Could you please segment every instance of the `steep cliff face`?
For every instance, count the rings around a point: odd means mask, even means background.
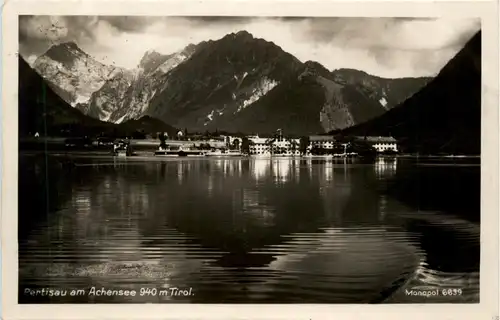
[[[43,135],[51,136],[72,135],[82,136],[85,135],[94,135],[103,133],[108,134],[116,134],[120,136],[128,136],[133,133],[138,131],[149,132],[158,132],[163,131],[173,135],[178,130],[171,126],[157,119],[149,117],[143,117],[137,120],[128,121],[121,124],[115,124],[98,120],[82,113],[81,111],[65,102],[38,73],[30,67],[26,61],[21,58],[19,60],[19,103],[18,107],[19,113],[19,131],[20,137],[27,135],[31,136],[37,132]]]
[[[405,152],[467,154],[479,154],[481,149],[481,32],[474,36],[456,56],[447,63],[437,76],[428,83],[424,88],[402,103],[382,115],[367,122],[333,133],[363,135],[391,135],[398,139]]]
[[[19,93],[18,91],[19,103],[18,107],[19,113],[19,132],[20,136],[28,134],[32,135],[36,132],[49,135],[61,135],[61,129],[66,129],[70,127],[77,128],[96,128],[98,130],[106,128],[113,124],[105,123],[91,117],[85,115],[74,107],[72,107],[57,94],[46,81],[21,58],[19,58]]]
[[[49,50],[35,60],[33,67],[43,78],[47,80],[53,89],[68,103],[73,106],[80,105],[85,113],[85,106],[90,99],[92,94],[98,90],[110,79],[114,78],[117,74],[125,72],[123,69],[112,66],[109,66],[99,62],[83,51],[73,42],[69,42],[52,46]]]
[[[310,61],[306,62],[304,71],[300,74],[299,79],[305,80],[316,83],[322,88],[323,101],[319,107],[319,119],[322,128],[322,132],[327,131],[332,128],[343,128],[366,120],[383,113],[385,109],[362,90],[361,91],[354,81],[347,81],[339,77],[335,78],[328,70],[318,63]]]
[[[360,72],[365,77],[365,81],[357,77],[346,78],[339,75],[334,75],[319,63],[311,61],[306,61],[291,79],[279,86],[260,103],[256,104],[253,111],[243,114],[250,119],[237,119],[232,126],[251,129],[253,124],[261,130],[272,131],[278,128],[287,128],[288,132],[296,134],[309,134],[326,132],[332,129],[344,128],[367,121],[384,113],[390,108],[395,100],[394,95],[384,93],[383,83],[394,81],[390,79],[384,79],[368,75]],[[415,88],[422,86],[428,79],[422,78],[408,81]],[[408,79],[395,79],[394,82],[404,82]],[[382,100],[378,97],[383,95],[387,96],[387,101]],[[409,90],[406,94],[412,94]]]
[[[168,55],[163,55],[154,51],[149,51],[145,53],[134,73],[126,76],[120,75],[106,82],[104,86],[93,94],[91,99],[90,106],[93,111],[88,113],[93,116],[100,115],[101,119],[112,122],[117,123],[140,117],[145,114],[151,100],[157,92],[164,90],[167,77],[166,76],[170,71],[189,58],[193,53],[196,47],[194,45],[190,45],[176,53]]]
[[[101,120],[106,121],[114,122],[112,116],[123,107],[123,98],[134,80],[134,75],[130,72],[120,72],[112,78],[104,83],[102,87],[91,95],[86,110],[83,111],[88,115]]]
[[[335,82],[346,85],[350,85],[354,86],[372,100],[377,102],[387,110],[392,108],[405,100],[422,88],[432,79],[431,77],[403,78],[391,79],[374,76],[362,71],[351,69],[338,69],[331,72],[332,78]]]
[[[350,69],[341,69],[333,71],[329,74],[324,74],[316,79],[326,89],[326,102],[321,111],[321,121],[323,129],[327,131],[346,128],[369,120],[381,115],[416,92],[424,86],[432,78],[410,78],[388,79],[373,76],[361,71]]]

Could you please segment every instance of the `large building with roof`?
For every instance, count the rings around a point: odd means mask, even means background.
[[[250,142],[250,154],[255,155],[269,155],[273,154],[288,155],[300,155],[299,146],[299,139],[290,139],[280,136],[273,138],[264,138],[256,136],[249,137]]]
[[[395,138],[386,136],[368,136],[364,137],[359,137],[357,138],[362,139],[368,142],[379,152],[393,151],[396,152],[398,151],[397,141]]]
[[[309,136],[310,147],[312,148],[317,147],[315,148],[332,149],[335,145],[336,140],[335,140],[334,136],[326,135],[312,135],[314,136]]]
[[[250,154],[255,155],[275,155],[279,154],[284,155],[300,155],[300,139],[290,139],[279,134],[272,138],[267,138],[256,136],[252,136],[248,137],[250,141]],[[397,141],[393,137],[381,136],[359,136],[355,139],[367,141],[377,152],[398,151]],[[328,149],[332,150],[340,145],[345,147],[347,144],[339,144],[334,135],[312,135],[308,137],[309,139],[309,145],[305,153],[310,155],[313,149]]]
[[[378,152],[382,152],[391,151],[398,152],[397,140],[395,138],[386,136],[361,136],[355,138],[366,141]],[[309,149],[313,148],[330,149],[334,148],[338,143],[335,138],[335,136],[329,135],[315,135],[309,136],[310,144]]]
[[[250,138],[249,136],[250,146],[250,154],[253,155],[270,155],[270,148],[269,143],[267,138],[263,138],[258,136],[251,136]]]

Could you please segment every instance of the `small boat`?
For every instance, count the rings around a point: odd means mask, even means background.
[[[113,154],[117,156],[122,157],[132,156],[133,154],[132,150],[128,141],[120,140],[118,140],[114,142],[113,147]]]
[[[222,150],[218,149],[220,150],[214,150],[206,152],[205,151],[205,156],[224,156],[222,157],[229,156],[241,156],[243,155],[240,151],[236,150]]]
[[[241,156],[243,155],[240,151],[236,150],[228,150],[226,154],[226,155],[231,156]]]
[[[166,150],[160,149],[155,151],[154,155],[157,156],[178,156],[182,157],[189,156],[201,156],[205,155],[205,151],[196,149],[184,148],[180,147],[182,148],[174,149],[164,149]]]
[[[154,153],[155,156],[179,156],[179,151],[177,150],[156,150]]]
[[[203,155],[208,156],[222,156],[225,154],[220,150],[211,150],[213,151],[208,151]]]

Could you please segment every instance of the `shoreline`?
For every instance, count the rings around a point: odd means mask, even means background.
[[[361,159],[357,156],[349,156],[315,155],[250,155],[246,156],[224,155],[218,155],[208,156],[204,155],[184,156],[186,157],[174,155],[170,156],[158,155],[154,155],[154,151],[138,151],[133,153],[135,155],[123,157],[111,154],[109,150],[104,151],[98,150],[19,150],[18,155],[22,156],[27,155],[46,155],[69,156],[107,156],[111,158],[145,158],[143,157],[152,158],[212,158],[216,159],[221,158],[241,158],[264,159],[286,158],[295,159]],[[376,155],[376,158],[390,158],[413,159],[481,159],[480,155],[428,155],[424,156],[420,155],[381,155]]]

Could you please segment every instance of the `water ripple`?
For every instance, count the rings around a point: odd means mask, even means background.
[[[393,177],[400,165],[393,161],[371,165],[288,159],[251,161],[247,159],[124,161],[86,157],[79,159],[71,170],[59,164],[49,169],[54,179],[34,187],[48,186],[49,205],[38,198],[30,199],[33,205],[20,202],[20,219],[32,222],[19,238],[20,302],[183,302],[206,303],[234,302],[245,303],[338,303],[479,301],[479,265],[471,262],[479,247],[479,225],[451,215],[438,212],[417,211],[379,192],[374,186],[385,185],[385,180]],[[121,296],[35,297],[23,294],[26,288],[84,289],[88,292],[93,287],[114,290],[134,290],[145,293],[134,297]],[[406,290],[430,290],[434,289],[464,289],[460,297],[441,296],[433,299],[407,295]],[[25,176],[20,180],[27,194],[39,194],[28,181],[39,181],[40,163],[23,164]],[[188,290],[189,295],[164,294],[174,287]],[[146,289],[156,289],[157,295],[146,294]],[[460,246],[460,253],[449,249]]]

